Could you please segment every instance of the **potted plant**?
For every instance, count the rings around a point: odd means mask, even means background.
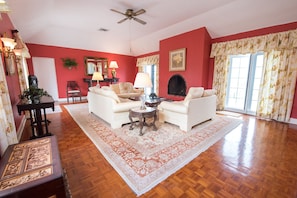
[[[72,67],[76,67],[77,65],[77,63],[75,59],[67,58],[62,58],[63,63],[64,67],[69,68],[67,69],[72,69]]]
[[[24,90],[22,94],[18,96],[20,97],[20,99],[24,100],[24,99],[28,100],[29,103],[39,103],[41,97],[44,96],[50,96],[47,91],[44,90],[44,89],[33,86],[30,86],[28,89]]]

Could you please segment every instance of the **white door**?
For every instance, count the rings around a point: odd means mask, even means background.
[[[55,62],[53,58],[33,57],[32,59],[33,63],[34,75],[37,77],[38,81],[38,87],[41,88],[42,88],[48,92],[53,98],[56,102],[58,99],[58,87],[57,83],[55,66]]]

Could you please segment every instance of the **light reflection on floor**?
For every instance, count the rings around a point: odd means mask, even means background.
[[[254,139],[254,135],[256,131],[255,124],[255,119],[249,119],[249,121],[246,125],[247,129],[243,129],[243,124],[240,125],[231,132],[224,137],[224,141],[222,149],[222,153],[224,157],[224,163],[230,170],[234,172],[238,172],[245,175],[249,174],[250,170],[253,165],[253,152],[254,148],[253,145]]]

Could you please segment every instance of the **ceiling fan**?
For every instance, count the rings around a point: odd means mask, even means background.
[[[119,23],[121,23],[127,20],[127,19],[131,20],[132,19],[144,25],[146,24],[146,22],[138,18],[135,17],[146,12],[144,9],[141,9],[135,12],[134,13],[133,9],[127,9],[125,13],[123,13],[119,11],[112,9],[111,10],[111,11],[116,12],[125,16],[127,17],[123,19],[118,22]]]

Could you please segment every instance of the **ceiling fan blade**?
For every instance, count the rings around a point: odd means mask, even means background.
[[[146,12],[144,9],[141,9],[137,11],[132,15],[135,16],[142,14]]]
[[[146,24],[146,22],[140,19],[133,17],[134,20],[144,25]]]
[[[121,23],[127,20],[128,18],[129,17],[125,18],[119,21],[118,23]]]
[[[126,14],[119,11],[113,9],[109,9],[112,11],[120,14],[124,15]]]

